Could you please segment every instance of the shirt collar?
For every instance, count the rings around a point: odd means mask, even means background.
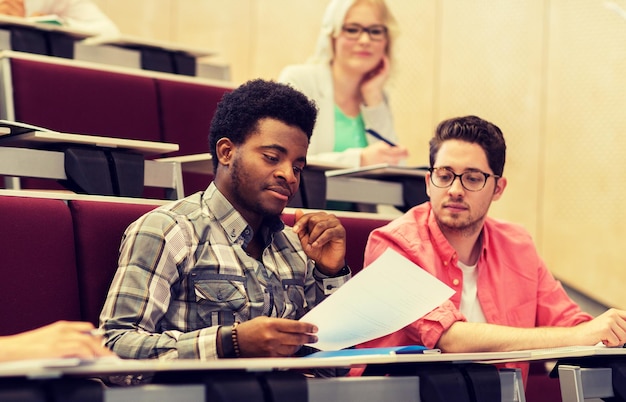
[[[254,235],[253,230],[242,216],[232,205],[212,182],[202,196],[203,203],[208,209],[208,213],[213,216],[223,229],[232,243],[241,245],[245,249]],[[272,241],[274,233],[284,230],[284,224],[279,216],[269,216],[264,219],[260,228],[264,240],[264,244],[267,245]]]

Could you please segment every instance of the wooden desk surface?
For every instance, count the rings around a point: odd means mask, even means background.
[[[213,168],[212,155],[209,153],[201,153],[197,154],[169,157],[159,158],[158,162],[177,162],[181,164],[182,171],[186,172],[206,174],[213,173]]]
[[[123,373],[128,374],[132,373],[190,371],[209,371],[242,370],[256,372],[291,369],[321,368],[328,367],[346,367],[365,364],[421,363],[440,362],[486,362],[494,358],[506,356],[516,357],[520,360],[527,358],[529,353],[521,352],[504,352],[502,353],[452,353],[430,354],[396,355],[383,355],[319,358],[263,358],[225,359],[206,361],[195,360],[191,359],[159,360],[148,359],[142,360],[105,358],[98,360],[83,360],[75,358],[61,359],[48,359],[0,363],[0,377],[18,376],[23,375],[32,378],[42,377],[51,378],[55,376],[70,375],[90,376],[95,375]]]
[[[34,131],[15,135],[0,135],[0,145],[7,145],[37,148],[49,144],[68,144],[91,145],[99,147],[125,149],[132,150],[145,155],[157,155],[177,151],[179,148],[178,144],[156,142],[108,137],[56,132],[52,131]]]
[[[91,37],[95,34],[91,32],[85,31],[79,29],[47,23],[34,22],[24,18],[16,17],[5,15],[0,15],[0,27],[9,27],[13,26],[30,28],[43,31],[54,32],[58,32],[80,39]]]
[[[143,38],[127,35],[119,35],[115,36],[93,36],[85,40],[83,43],[89,45],[111,45],[133,49],[152,48],[164,50],[177,53],[183,53],[197,58],[202,57],[216,55],[215,51],[173,43]]]
[[[426,168],[409,166],[395,166],[387,164],[378,164],[374,165],[361,167],[342,169],[329,170],[325,173],[327,177],[355,177],[381,179],[388,177],[424,177],[428,171]]]

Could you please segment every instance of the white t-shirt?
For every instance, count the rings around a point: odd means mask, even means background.
[[[467,318],[468,322],[487,322],[477,297],[477,280],[478,274],[477,269],[477,263],[470,267],[458,261],[459,268],[463,271],[463,286],[460,307],[461,312]]]

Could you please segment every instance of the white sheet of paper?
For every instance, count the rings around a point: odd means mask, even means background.
[[[420,318],[451,297],[455,291],[433,276],[393,250],[389,248],[376,260],[318,305],[302,317],[300,321],[312,323],[318,327],[318,342],[310,345],[321,350],[339,350],[389,334],[402,328]]]

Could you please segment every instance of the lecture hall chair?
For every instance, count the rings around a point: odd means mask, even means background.
[[[72,219],[66,204],[61,200],[20,197],[0,196],[0,254],[2,258],[0,265],[0,329],[0,335],[7,335],[30,330],[60,320],[80,320],[80,311]]]
[[[77,254],[76,263],[78,275],[78,285],[82,318],[98,326],[99,315],[102,308],[112,280],[117,269],[119,249],[124,231],[130,224],[144,214],[157,207],[156,205],[144,204],[131,204],[82,200],[70,200],[69,205],[73,221]]]
[[[209,153],[208,139],[210,124],[218,103],[225,93],[232,91],[233,87],[228,82],[221,86],[217,84],[213,85],[200,82],[185,82],[177,80],[157,79],[156,86],[161,112],[162,136],[161,141],[179,144],[179,150],[166,156],[176,156]],[[211,173],[203,174],[199,173],[183,172],[185,195],[189,195],[206,189],[214,177]]]
[[[150,141],[161,141],[161,131],[156,87],[152,78],[143,76],[108,71],[101,69],[76,66],[52,59],[44,61],[15,57],[10,59],[10,86],[12,90],[5,101],[12,102],[14,115],[6,118],[63,132]],[[64,187],[51,180],[24,178],[21,182],[21,187],[29,189],[64,189]],[[146,195],[155,198],[162,198],[162,191],[148,189]]]

